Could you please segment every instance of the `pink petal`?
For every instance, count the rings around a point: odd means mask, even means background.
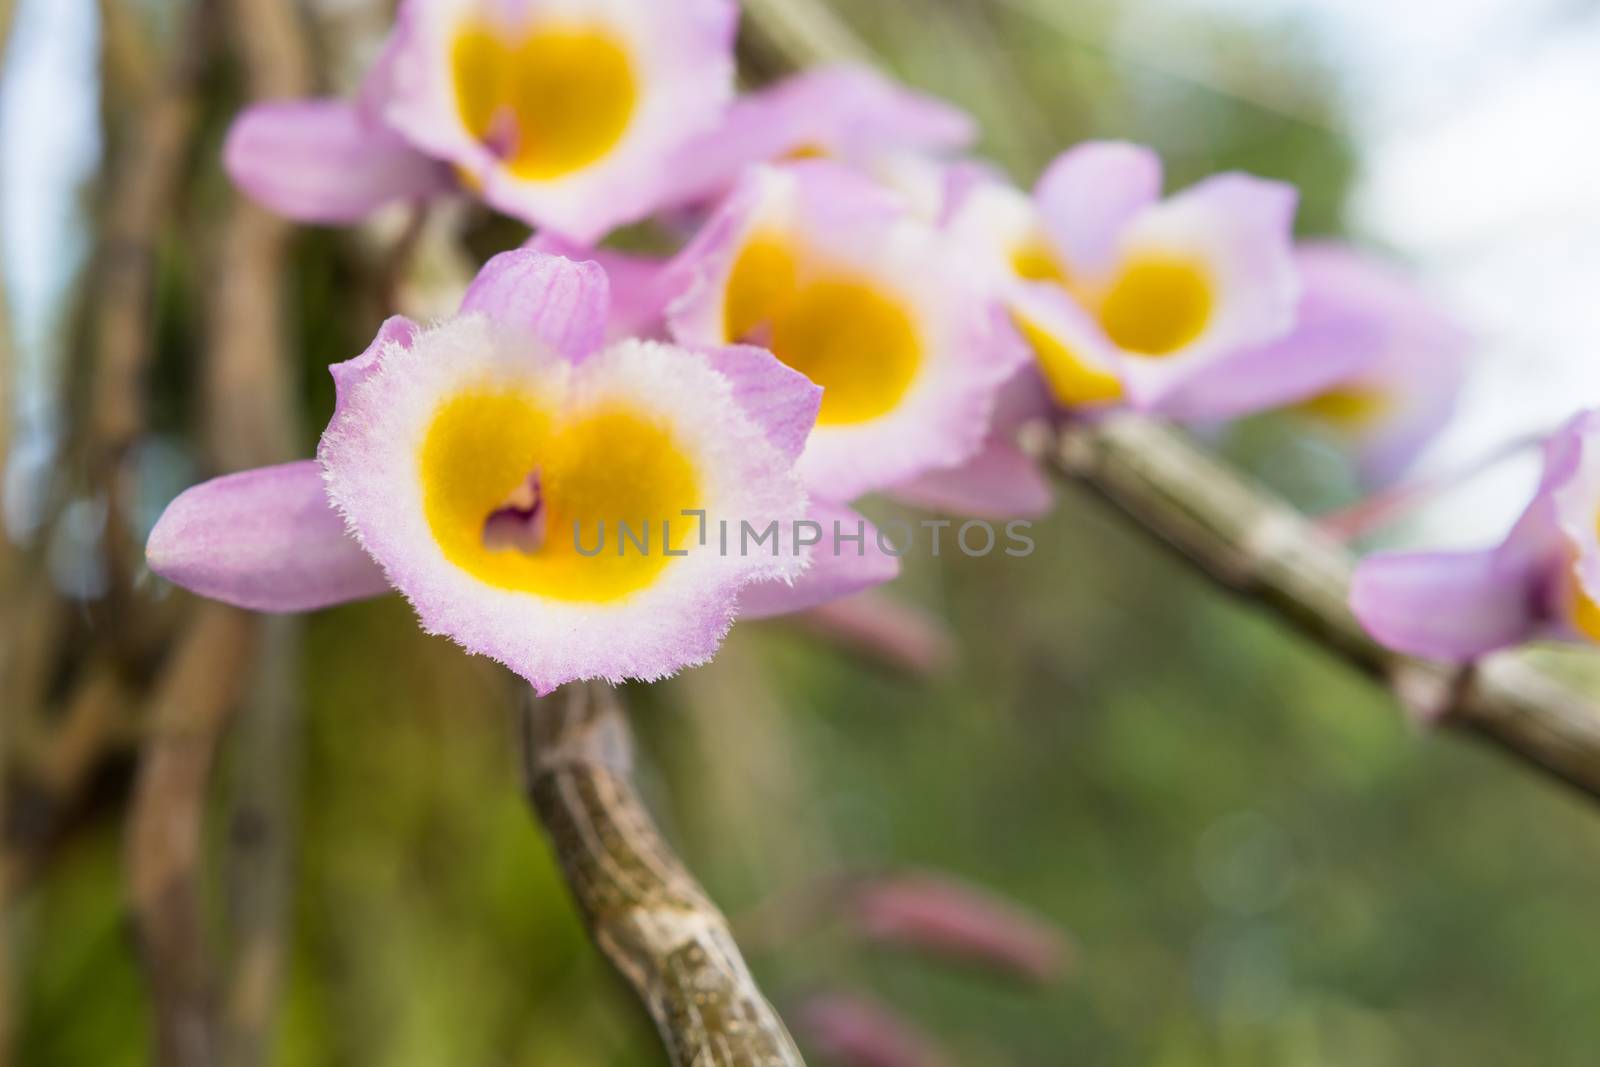
[[[788,458],[797,459],[803,451],[816,420],[823,391],[802,374],[785,365],[765,349],[743,345],[702,348],[715,369],[731,381],[736,401],[765,431],[770,441]]]
[[[960,467],[927,473],[893,488],[890,494],[903,503],[945,513],[990,519],[1037,518],[1049,512],[1053,502],[1053,489],[1034,461],[1012,443],[992,438],[979,453]]]
[[[414,344],[420,329],[415,323],[403,316],[392,316],[383,323],[375,339],[361,355],[342,363],[332,365],[329,369],[335,381],[337,411],[347,402],[352,391],[359,383],[378,370],[386,353],[394,346],[408,349]]]
[[[844,1067],[942,1067],[947,1061],[935,1045],[933,1039],[890,1010],[866,998],[840,993],[816,994],[795,1012],[796,1028],[804,1044],[825,1056],[829,1062]]]
[[[946,102],[908,89],[870,69],[858,67],[829,67],[810,70],[739,99],[728,109],[722,124],[683,148],[670,169],[674,191],[669,198],[674,205],[702,202],[727,192],[750,165],[779,161],[801,150],[817,152],[853,165],[865,165],[874,157],[897,151],[928,153],[960,149],[971,143],[976,128],[971,117]]]
[[[1566,538],[1570,553],[1575,557],[1575,573],[1589,599],[1600,600],[1600,492],[1600,412],[1586,411],[1574,417],[1554,435],[1547,446],[1547,481],[1556,523]]]
[[[1495,650],[1533,638],[1542,623],[1538,605],[1544,582],[1526,567],[1510,565],[1499,550],[1468,552],[1379,553],[1362,561],[1357,568],[1351,586],[1350,606],[1366,630],[1384,646],[1404,653],[1453,662],[1465,662]]]
[[[670,288],[672,280],[666,273],[667,260],[629,254],[603,248],[590,248],[551,232],[543,232],[530,239],[525,248],[578,261],[590,260],[600,265],[608,277],[611,300],[607,333],[608,339],[642,338],[661,339],[666,336],[665,318],[667,306],[676,294]]]
[[[864,936],[878,942],[989,967],[1038,982],[1058,980],[1066,965],[1070,949],[1063,934],[1047,921],[996,895],[942,875],[919,874],[871,881],[857,891],[850,909],[853,921]]]
[[[1125,227],[1138,212],[1158,200],[1162,183],[1162,166],[1159,156],[1149,148],[1122,142],[1086,142],[1063,153],[1046,169],[1034,192],[1053,246],[1072,270],[1091,275],[1107,269],[1114,260],[1117,244]]]
[[[1339,386],[1370,389],[1388,398],[1388,407],[1374,424],[1360,427],[1352,436],[1365,481],[1379,485],[1393,481],[1446,424],[1454,412],[1473,340],[1411,276],[1379,257],[1331,241],[1302,244],[1296,254],[1310,297],[1318,293],[1323,303],[1349,315],[1363,316],[1380,334],[1370,344],[1368,361]]]
[[[997,433],[1013,434],[1027,424],[1052,419],[1058,410],[1036,361],[1029,361],[1003,386],[997,396],[992,421],[993,430]]]
[[[462,314],[480,312],[505,325],[527,330],[572,362],[579,361],[604,347],[610,303],[609,284],[605,271],[595,262],[579,262],[526,249],[519,249],[497,255],[487,263],[468,290],[461,308]]]
[[[260,104],[244,112],[231,127],[224,148],[224,165],[235,183],[261,204],[286,217],[309,223],[347,223],[359,220],[388,203],[426,198],[454,187],[448,169],[416,151],[394,131],[364,117],[354,105],[332,99]]]
[[[169,505],[150,535],[145,554],[153,572],[200,595],[248,609],[265,612],[300,612],[379,595],[391,589],[383,571],[360,547],[326,497],[321,472],[316,462],[303,461],[223,476],[187,490]]]
[[[1309,291],[1293,333],[1279,341],[1251,349],[1207,367],[1161,405],[1163,413],[1172,418],[1195,421],[1228,420],[1310,399],[1350,378],[1378,353],[1386,332],[1382,323],[1356,310],[1334,306]]]
[[[739,597],[739,616],[745,619],[762,619],[806,610],[892,580],[900,570],[898,557],[884,550],[877,527],[850,508],[813,500],[807,518],[822,527],[821,541],[812,548],[810,567],[791,585],[780,581],[768,581],[746,587]],[[862,535],[859,542],[854,539],[858,531]],[[835,531],[843,535],[835,540]]]
[[[916,677],[929,678],[943,672],[956,657],[956,639],[943,619],[925,610],[894,598],[875,588],[810,609],[797,619],[806,630],[830,640],[850,651]]]

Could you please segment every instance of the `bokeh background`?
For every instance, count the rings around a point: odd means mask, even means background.
[[[936,678],[892,670],[794,624],[741,625],[713,665],[630,696],[641,743],[641,785],[664,827],[744,936],[755,969],[782,1009],[838,990],[873,998],[928,1034],[950,1065],[1591,1065],[1600,1053],[1600,835],[1593,806],[1482,748],[1408,727],[1388,698],[1273,622],[1215,592],[1099,503],[1066,488],[1030,559],[915,558],[894,594],[947,622],[958,652]],[[128,812],[140,744],[156,736],[163,669],[196,605],[151,579],[128,553],[177,489],[228,464],[231,428],[207,422],[217,385],[208,370],[239,227],[217,152],[226,123],[253,90],[247,1],[196,32],[193,0],[13,0],[0,87],[0,224],[8,343],[3,630],[5,1013],[12,1063],[45,1067],[151,1063],[149,995],[129,921]],[[1058,149],[1090,135],[1143,140],[1163,151],[1174,185],[1235,167],[1298,184],[1304,235],[1345,235],[1404,259],[1479,338],[1459,419],[1419,468],[1445,471],[1518,434],[1545,429],[1600,393],[1600,5],[1584,0],[842,0],[834,6],[907,81],[967,105],[984,123],[983,151],[1028,182]],[[253,629],[206,667],[242,694],[207,794],[207,942],[236,964],[253,935],[278,947],[226,994],[230,1009],[275,1020],[255,1061],[281,1065],[643,1065],[663,1062],[646,1021],[585,939],[518,787],[510,687],[500,671],[418,631],[405,604],[392,598]],[[387,269],[410,220],[384,217],[361,231],[283,233],[274,328],[281,331],[292,454],[308,453],[333,404],[325,366],[360,351],[391,303],[444,307],[465,263],[521,241],[521,229],[469,209],[428,222],[403,277]],[[844,874],[931,870],[998,891],[1071,933],[1075,961],[1062,981],[1038,986],[872,946],[828,912],[826,887]],[[1346,461],[1328,444],[1269,416],[1229,432],[1216,445],[1312,511],[1348,504],[1358,493]],[[1520,506],[1533,471],[1515,460],[1440,498],[1383,535],[1387,543],[1478,543],[1496,537]],[[387,11],[380,0],[295,3],[314,85],[347,89],[374,51]],[[131,253],[115,212],[150,140],[173,132],[150,118],[176,81],[180,143],[170,192]],[[109,461],[94,442],[109,330],[134,329],[142,404]],[[126,256],[143,254],[150,287],[136,320],[104,321]],[[1595,672],[1581,651],[1562,658],[1573,673]]]

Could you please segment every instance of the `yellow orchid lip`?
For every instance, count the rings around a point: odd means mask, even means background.
[[[783,237],[766,233],[749,240],[735,262],[727,283],[723,311],[724,339],[729,342],[750,341],[768,345],[779,359],[824,388],[818,426],[856,424],[878,418],[893,410],[909,390],[923,361],[923,346],[913,315],[902,300],[873,281],[847,271],[805,261],[799,251]]]
[[[1575,574],[1568,577],[1568,611],[1571,624],[1579,633],[1593,641],[1600,642],[1600,606],[1587,593]]]
[[[1099,302],[1097,310],[1102,329],[1119,348],[1136,356],[1161,357],[1173,355],[1195,341],[1208,327],[1215,302],[1214,285],[1203,265],[1184,258],[1150,255],[1130,259],[1122,267]]]
[[[1207,331],[1214,308],[1214,285],[1204,265],[1182,257],[1151,254],[1129,257],[1108,280],[1095,282],[1072,276],[1043,236],[1034,234],[1018,240],[1009,253],[1009,268],[1018,279],[1059,288],[1094,317],[1109,341],[1128,356],[1162,359],[1177,354]],[[1048,325],[1013,304],[1010,317],[1032,351],[1054,396],[1066,406],[1095,406],[1121,401],[1125,391],[1120,378],[1051,330]]]
[[[1052,282],[1066,289],[1069,285],[1067,273],[1044,237],[1035,235],[1021,242],[1010,253],[1010,264],[1012,271],[1022,280]]]
[[[1331,389],[1305,400],[1294,406],[1293,410],[1351,432],[1359,432],[1381,421],[1392,409],[1395,401],[1384,391],[1373,386],[1349,385]]]
[[[417,459],[427,525],[449,561],[491,586],[569,602],[606,603],[653,585],[675,556],[663,550],[624,552],[620,529],[660,535],[672,547],[686,546],[697,524],[683,513],[702,508],[701,476],[695,462],[670,429],[649,414],[618,404],[562,418],[552,415],[533,391],[502,387],[466,389],[440,402],[424,435]],[[608,528],[618,532],[617,552],[584,553],[582,539]]]
[[[495,149],[515,177],[536,182],[558,179],[587,168],[609,154],[624,137],[639,107],[639,82],[633,59],[624,43],[608,30],[582,26],[545,26],[514,36],[498,27],[476,22],[463,26],[454,37],[450,54],[451,77],[460,120],[473,137]]]
[[[1111,371],[1096,367],[1046,329],[1024,314],[1013,312],[1012,319],[1025,340],[1032,349],[1051,392],[1063,404],[1069,406],[1088,406],[1114,403],[1121,400],[1124,393],[1121,380]]]

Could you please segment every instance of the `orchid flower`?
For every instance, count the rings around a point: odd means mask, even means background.
[[[434,195],[464,182],[503,212],[585,242],[652,212],[669,189],[662,176],[677,150],[716,122],[732,93],[732,40],[738,14],[733,0],[405,0],[384,50],[355,103],[327,100],[265,104],[249,110],[234,124],[225,149],[226,166],[236,182],[262,203],[298,221],[351,222],[388,203]]]
[[[602,343],[608,305],[606,277],[597,266],[521,250],[492,259],[469,290],[458,316],[426,330],[400,317],[389,320],[364,355],[333,368],[338,401],[315,460],[229,475],[190,489],[169,506],[150,536],[147,553],[152,570],[200,594],[257,611],[304,611],[397,589],[412,603],[424,628],[509,666],[543,692],[578,679],[656,679],[711,657],[738,611],[755,617],[806,608],[886,580],[897,570],[870,528],[850,546],[826,537],[806,559],[793,543],[748,551],[721,544],[723,524],[762,530],[809,517],[821,529],[854,536],[865,522],[847,509],[808,503],[795,468],[820,404],[820,390],[761,350],[745,347],[687,349],[649,342]]]
[[[1313,244],[1302,247],[1298,259],[1316,304],[1302,309],[1302,320],[1325,332],[1321,349],[1332,359],[1328,338],[1334,331],[1367,334],[1363,342],[1346,339],[1368,355],[1354,372],[1292,406],[1288,412],[1321,428],[1352,451],[1367,482],[1380,485],[1395,480],[1449,421],[1459,396],[1471,347],[1471,336],[1410,278],[1388,263],[1332,244]]]
[[[674,164],[675,202],[709,202],[730,192],[747,167],[810,157],[831,159],[893,184],[922,156],[938,157],[967,148],[976,137],[976,127],[970,116],[942,100],[906,89],[868,67],[838,66],[809,70],[737,100],[727,111],[721,124],[683,148]]]
[[[1463,376],[1469,337],[1407,275],[1381,258],[1332,242],[1310,242],[1297,247],[1296,259],[1305,287],[1295,326],[1288,335],[1201,375],[1165,405],[1168,415],[1206,422],[1282,407],[1294,417],[1314,424],[1355,453],[1366,481],[1379,484],[1393,480],[1445,424],[1453,410]]]
[[[1292,254],[1291,228],[1297,195],[1290,186],[1241,174],[1219,174],[1165,200],[1159,199],[1163,171],[1158,157],[1148,149],[1122,143],[1092,142],[1065,152],[1046,171],[1031,198],[998,183],[981,183],[969,191],[949,222],[970,247],[988,247],[993,273],[1015,324],[1032,348],[1056,402],[1071,409],[1126,403],[1157,412],[1202,373],[1215,371],[1260,346],[1285,336],[1293,325],[1301,287]],[[1312,360],[1296,360],[1284,374],[1311,367]]]
[[[1360,562],[1352,583],[1351,604],[1356,616],[1375,639],[1398,652],[1462,663],[1499,649],[1540,637],[1600,641],[1600,412],[1591,411],[1578,416],[1545,442],[1543,476],[1533,499],[1501,545],[1482,551],[1378,553]]]
[[[672,267],[681,294],[669,312],[669,324],[679,341],[700,344],[759,343],[824,389],[818,423],[797,466],[809,489],[827,499],[848,500],[867,492],[909,484],[925,474],[958,468],[985,447],[999,390],[1026,363],[1026,353],[1005,328],[1000,312],[950,236],[911,212],[899,197],[854,172],[826,160],[754,168]]]

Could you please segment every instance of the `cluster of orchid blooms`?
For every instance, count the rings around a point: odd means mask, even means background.
[[[390,204],[471,195],[537,229],[527,247],[490,260],[451,319],[427,326],[393,317],[361,356],[332,368],[338,401],[315,460],[236,474],[189,489],[166,510],[147,546],[152,569],[195,592],[259,611],[302,611],[399,589],[427,629],[505,663],[543,692],[578,679],[656,679],[711,657],[734,620],[804,610],[891,579],[898,566],[850,504],[871,492],[949,513],[989,518],[1034,517],[1050,507],[1050,485],[1013,439],[1023,422],[1130,407],[1202,426],[1268,409],[1291,409],[1348,439],[1371,480],[1392,478],[1448,416],[1465,346],[1462,335],[1386,264],[1343,246],[1294,243],[1295,190],[1278,182],[1225,173],[1163,198],[1161,161],[1150,150],[1122,143],[1083,143],[1057,158],[1030,195],[963,153],[975,130],[962,112],[859,69],[822,69],[734,98],[734,0],[408,0],[357,99],[263,104],[239,118],[225,146],[228,172],[253,198],[293,220],[353,223]],[[1360,571],[1354,604],[1375,635],[1403,650],[1462,659],[1548,628],[1595,631],[1600,593],[1600,423],[1581,418],[1550,443],[1545,487],[1506,545],[1489,554],[1374,557]],[[704,535],[708,523],[788,528],[799,517],[846,537],[752,553],[726,551]],[[613,230],[649,217],[686,236],[678,253],[658,261],[596,247]],[[655,551],[585,553],[572,531],[622,523],[662,534]]]

